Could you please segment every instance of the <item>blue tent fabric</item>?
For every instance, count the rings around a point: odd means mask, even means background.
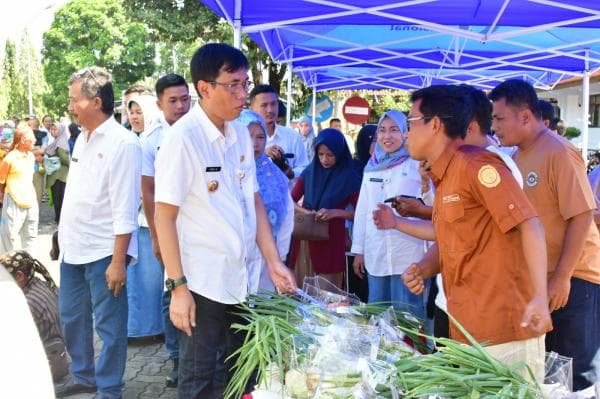
[[[590,70],[600,69],[600,1],[578,0],[559,1],[545,0],[513,0],[508,2],[496,0],[421,0],[401,1],[379,0],[282,0],[266,3],[258,0],[237,0],[241,7],[240,20],[243,31],[247,33],[278,62],[292,64],[292,70],[310,86],[318,90],[342,88],[367,89],[390,88],[417,88],[428,84],[467,82],[483,88],[493,87],[498,81],[511,77],[523,77],[538,87],[547,88],[561,79],[582,75],[587,63]],[[203,0],[205,4],[232,24],[234,17],[236,0]]]

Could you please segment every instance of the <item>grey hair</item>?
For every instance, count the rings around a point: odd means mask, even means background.
[[[114,93],[112,85],[112,76],[106,69],[95,66],[85,68],[73,73],[70,78],[69,85],[70,86],[77,82],[81,82],[81,89],[84,95],[89,99],[96,97],[100,97],[102,104],[102,112],[108,115],[112,115],[114,111]]]

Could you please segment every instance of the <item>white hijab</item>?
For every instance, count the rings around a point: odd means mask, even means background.
[[[155,126],[155,125],[160,123],[160,119],[161,113],[156,104],[157,98],[151,95],[140,95],[130,99],[127,104],[127,109],[129,110],[132,103],[136,103],[141,108],[143,115],[144,123],[144,127],[143,131],[139,133],[140,135],[145,132],[150,132]]]

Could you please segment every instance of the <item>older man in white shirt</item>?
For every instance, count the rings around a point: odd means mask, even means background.
[[[95,398],[120,398],[124,387],[123,374],[125,369],[127,346],[127,320],[126,267],[129,259],[137,257],[137,240],[133,236],[138,228],[137,216],[140,194],[141,166],[141,148],[136,136],[118,124],[113,117],[114,97],[110,74],[102,68],[90,67],[73,74],[69,83],[69,112],[83,129],[75,144],[64,199],[59,230],[61,274],[59,303],[67,349],[72,359],[72,378],[56,389],[57,398],[78,393],[99,391]],[[97,361],[94,365],[93,325],[104,343]]]
[[[309,161],[303,141],[298,132],[290,128],[277,124],[279,109],[277,94],[272,86],[268,85],[257,85],[252,91],[249,96],[250,108],[262,116],[266,123],[267,127],[267,136],[266,153],[282,170],[288,179],[292,180],[298,177],[308,165]]]
[[[249,284],[247,258],[256,240],[265,258],[272,279],[278,291],[294,291],[296,287],[292,274],[280,260],[263,204],[258,193],[253,152],[247,128],[231,121],[238,117],[245,103],[249,86],[247,58],[238,50],[226,44],[210,43],[198,49],[191,60],[192,80],[201,100],[172,127],[162,144],[156,160],[156,179],[155,198],[156,226],[161,253],[169,279],[166,284],[172,293],[170,312],[174,325],[181,330],[178,398],[221,398],[224,387],[214,380],[218,361],[221,365],[243,342],[244,336],[231,330],[232,323],[241,322],[236,305],[246,299]],[[227,371],[234,363],[227,361]]]

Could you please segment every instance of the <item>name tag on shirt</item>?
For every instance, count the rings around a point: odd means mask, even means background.
[[[384,181],[384,179],[382,178],[370,178],[369,181],[372,182],[383,183]]]
[[[206,168],[206,172],[217,172],[221,171],[221,167],[219,166],[211,166],[213,167],[208,167]]]
[[[78,159],[76,158],[72,158],[71,161],[74,162],[78,162]]]

